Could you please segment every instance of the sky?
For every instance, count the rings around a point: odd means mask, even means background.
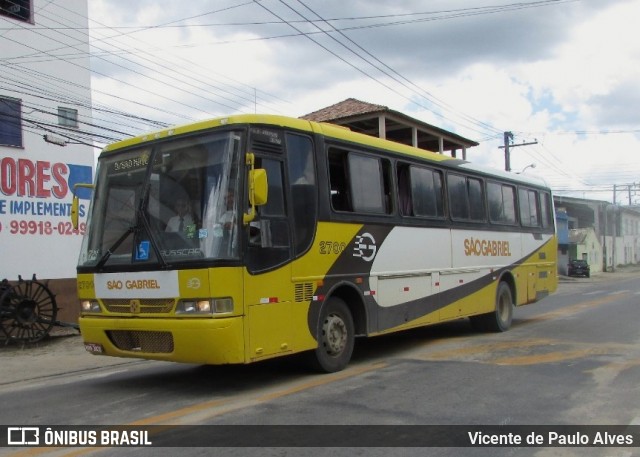
[[[98,125],[125,113],[136,117],[119,123],[114,136],[146,133],[161,126],[238,113],[270,113],[298,117],[349,98],[382,105],[481,143],[467,151],[468,161],[504,169],[504,131],[513,132],[513,144],[536,143],[512,148],[511,170],[544,177],[558,195],[613,201],[615,184],[618,204],[640,203],[640,42],[634,29],[640,17],[640,0],[366,0],[222,0],[212,1],[126,0],[90,0],[89,9],[94,120]]]

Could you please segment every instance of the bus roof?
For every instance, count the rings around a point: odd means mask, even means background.
[[[279,126],[322,135],[326,137],[365,145],[435,162],[448,162],[447,165],[482,174],[525,183],[536,186],[548,187],[547,183],[541,178],[516,174],[482,166],[434,152],[352,131],[346,127],[328,123],[322,123],[284,116],[263,114],[242,114],[222,117],[171,127],[122,140],[108,145],[102,151],[108,153],[121,149],[143,144],[147,142],[224,126],[238,124],[255,124]]]

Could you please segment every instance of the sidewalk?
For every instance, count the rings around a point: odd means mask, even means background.
[[[136,363],[146,363],[140,359],[121,358],[92,355],[84,349],[83,341],[78,331],[70,328],[55,327],[47,338],[37,343],[31,344],[15,344],[5,345],[0,341],[0,392],[15,383],[27,381],[35,381],[42,378],[76,372],[85,372],[111,366],[120,365],[124,366]],[[613,276],[617,279],[640,277],[640,265],[617,268],[615,272],[604,272],[595,274],[590,278],[559,277],[561,282],[597,282],[610,280]]]
[[[4,345],[4,342],[0,342],[0,392],[15,383],[29,381],[34,381],[46,377],[98,369],[109,366],[130,364],[141,361],[137,359],[130,359],[92,355],[84,349],[83,341],[78,331],[64,328],[53,328],[48,337],[39,342],[30,344],[14,344]]]
[[[640,265],[627,265],[629,266],[618,267],[612,272],[612,271],[592,273],[591,278],[577,277],[572,277],[561,275],[559,275],[560,281],[569,281],[596,282],[610,279],[614,276],[618,279],[625,278],[640,277]]]

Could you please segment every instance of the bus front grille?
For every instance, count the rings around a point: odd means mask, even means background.
[[[161,313],[168,313],[172,311],[175,304],[175,299],[145,299],[137,300],[140,306],[136,308],[132,307],[132,301],[127,299],[102,299],[103,304],[108,311],[114,313],[140,314]]]
[[[117,330],[107,331],[107,335],[111,341],[118,349],[126,351],[153,353],[169,353],[173,352],[174,346],[172,335],[170,332],[154,331],[139,331]]]

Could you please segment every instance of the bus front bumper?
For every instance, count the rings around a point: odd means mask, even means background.
[[[107,318],[103,317],[86,316],[79,319],[80,330],[87,350],[92,353],[120,357],[126,357],[201,364],[228,364],[245,363],[243,317],[186,319]]]

